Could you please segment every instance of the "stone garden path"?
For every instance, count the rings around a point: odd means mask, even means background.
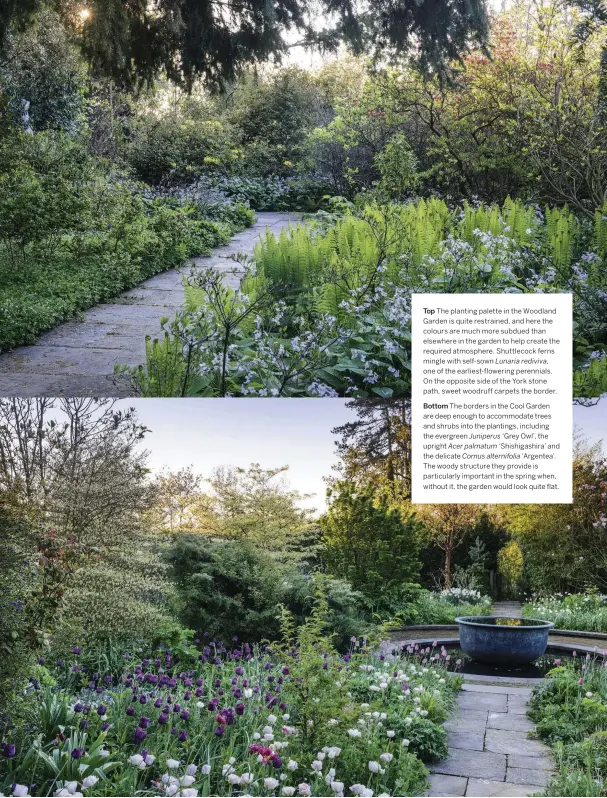
[[[551,776],[553,764],[548,747],[539,741],[527,738],[534,725],[526,716],[531,687],[512,686],[503,678],[476,684],[473,676],[466,676],[467,681],[457,699],[457,711],[444,725],[448,732],[449,757],[433,766],[430,781],[431,786],[426,796],[528,796],[541,792]],[[521,604],[517,602],[499,602],[493,606],[492,615],[517,617],[521,615]],[[538,680],[526,680],[533,684]]]
[[[189,273],[192,262],[179,269],[160,273],[114,299],[85,311],[78,319],[67,322],[44,334],[32,346],[25,346],[0,355],[0,396],[126,396],[132,393],[126,386],[114,383],[114,364],[140,365],[145,361],[145,335],[157,336],[161,333],[160,322],[161,317],[173,318],[184,302],[183,275]],[[230,257],[234,253],[252,254],[255,243],[268,226],[275,234],[299,216],[285,213],[259,212],[255,225],[234,236],[229,244],[215,249],[210,256],[194,259],[193,264],[205,268],[212,266],[226,273],[226,282],[237,286],[239,277],[231,272],[238,266]]]
[[[458,697],[456,713],[444,724],[448,732],[449,757],[433,766],[430,778],[431,787],[426,796],[526,796],[541,792],[551,776],[553,764],[548,747],[537,740],[529,739],[527,735],[535,726],[526,716],[531,688],[496,684],[476,684],[467,682]]]

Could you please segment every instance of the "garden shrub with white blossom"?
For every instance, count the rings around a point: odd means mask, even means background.
[[[437,592],[421,590],[410,603],[404,605],[397,615],[406,624],[426,625],[431,624],[454,624],[457,616],[471,616],[490,615],[492,606],[492,599],[479,591],[471,589],[454,587]]]
[[[256,247],[254,258],[239,265],[243,277],[238,290],[226,287],[215,271],[193,272],[187,280],[188,307],[173,320],[164,320],[165,339],[148,341],[146,365],[130,373],[139,392],[145,395],[331,396],[388,397],[408,395],[410,388],[411,293],[536,293],[571,292],[574,297],[574,396],[597,396],[607,387],[607,303],[605,214],[597,213],[594,224],[580,222],[568,209],[543,209],[507,199],[503,205],[450,207],[436,198],[401,205],[373,203],[358,207],[342,200],[333,200],[334,213],[319,212],[309,224],[295,226],[277,238],[269,231]]]
[[[320,592],[313,613],[297,630],[287,612],[283,613],[283,642],[252,647],[235,639],[228,644],[207,638],[191,641],[186,636],[173,648],[163,646],[148,652],[124,651],[122,673],[95,671],[86,663],[86,652],[76,645],[69,657],[40,665],[27,688],[32,697],[29,723],[6,733],[0,745],[0,789],[6,795],[99,796],[103,795],[194,796],[198,795],[333,796],[418,795],[425,788],[427,772],[423,763],[446,755],[446,733],[442,725],[452,707],[462,678],[447,672],[447,652],[416,647],[401,656],[376,654],[376,642],[353,638],[348,653],[338,653],[325,633],[327,604]]]

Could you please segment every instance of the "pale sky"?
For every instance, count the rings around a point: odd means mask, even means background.
[[[324,511],[326,504],[323,477],[331,475],[332,467],[337,461],[333,428],[355,418],[355,412],[347,408],[345,399],[193,399],[127,399],[116,403],[124,407],[136,407],[139,421],[152,430],[145,438],[145,446],[150,453],[149,466],[156,472],[165,466],[172,470],[191,465],[196,472],[207,478],[215,467],[225,465],[247,467],[254,461],[266,469],[289,465],[289,470],[285,476],[291,487],[301,493],[316,494],[301,505]]]
[[[355,411],[346,407],[346,401],[337,399],[126,399],[116,403],[124,407],[136,407],[140,422],[151,429],[144,443],[150,454],[149,465],[155,473],[165,466],[172,470],[191,465],[196,472],[207,478],[215,467],[224,465],[246,467],[255,461],[266,469],[288,465],[287,479],[294,490],[316,495],[302,506],[313,507],[322,512],[326,507],[323,477],[330,476],[337,459],[335,452],[336,437],[330,431],[335,427],[356,418]],[[589,408],[573,406],[573,422],[593,444],[602,439],[607,443],[607,396],[598,405]]]

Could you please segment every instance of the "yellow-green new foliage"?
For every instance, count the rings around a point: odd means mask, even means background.
[[[576,217],[569,211],[568,206],[561,208],[545,208],[545,234],[549,255],[557,270],[561,273],[571,265],[575,254],[579,238],[579,223]]]
[[[579,237],[579,222],[567,208],[545,210],[545,223],[540,219],[535,208],[509,198],[501,205],[480,205],[475,207],[466,202],[461,210],[452,212],[443,200],[432,198],[402,205],[378,206],[369,204],[361,215],[347,214],[324,232],[313,225],[296,225],[287,232],[283,230],[277,239],[269,230],[255,249],[257,280],[265,280],[297,290],[306,287],[322,286],[319,291],[320,302],[330,305],[333,312],[340,294],[353,290],[372,277],[379,263],[383,264],[392,283],[401,284],[408,268],[427,265],[427,258],[435,258],[440,254],[442,242],[451,234],[465,241],[477,252],[484,246],[477,232],[510,238],[518,246],[527,246],[537,241],[543,243],[546,253],[559,271],[568,268],[576,254]],[[598,218],[596,236],[607,246],[607,226],[602,217]],[[243,286],[249,292],[255,287],[255,281],[250,281]]]

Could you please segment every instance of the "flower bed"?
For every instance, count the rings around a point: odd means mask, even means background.
[[[446,732],[442,726],[461,683],[457,676],[447,678],[445,657],[426,648],[389,661],[366,650],[364,641],[353,641],[350,652],[342,656],[307,636],[296,647],[254,648],[234,642],[230,649],[218,643],[180,645],[175,651],[164,647],[139,660],[127,652],[123,674],[93,672],[77,647],[67,659],[39,667],[29,686],[28,724],[5,735],[0,752],[0,789],[10,795],[156,795],[160,796],[233,795],[321,796],[328,795],[417,795],[425,788],[426,772],[423,762],[447,755]]]
[[[411,329],[410,298],[412,293],[534,293],[573,292],[575,338],[574,395],[592,397],[607,390],[607,362],[604,345],[607,329],[604,237],[605,215],[597,214],[594,228],[580,222],[567,210],[531,208],[509,200],[502,206],[465,206],[452,210],[438,198],[401,205],[368,205],[361,210],[345,205],[335,214],[318,215],[310,227],[298,226],[276,238],[269,232],[256,249],[254,263],[246,263],[246,275],[238,291],[227,289],[215,271],[192,274],[189,281],[187,310],[165,326],[166,340],[149,344],[146,367],[132,373],[138,391],[146,395],[339,396],[401,396],[410,394]]]
[[[593,659],[589,655],[581,658],[576,656],[566,662],[555,661],[556,666],[533,692],[530,715],[537,725],[537,735],[552,746],[558,770],[544,794],[552,796],[591,796],[604,795],[607,788],[607,671],[605,659]]]
[[[543,598],[535,598],[531,601],[526,603],[523,608],[523,617],[530,617],[543,619],[554,622],[555,628],[594,632],[607,632],[607,596],[595,593],[584,593],[582,594],[556,594],[552,596]]]

